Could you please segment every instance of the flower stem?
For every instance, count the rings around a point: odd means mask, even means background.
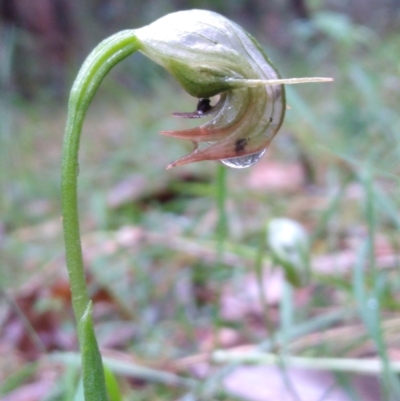
[[[140,44],[133,30],[127,30],[118,33],[101,42],[92,52],[85,61],[75,81],[70,94],[66,127],[63,145],[62,174],[62,204],[64,235],[66,254],[66,261],[70,282],[72,301],[75,316],[78,326],[78,336],[82,357],[84,392],[86,401],[98,401],[107,400],[107,396],[101,357],[94,332],[91,316],[91,305],[86,283],[82,254],[80,234],[77,195],[77,181],[79,169],[79,146],[82,127],[86,113],[96,91],[103,79],[113,66],[131,54],[140,49]]]

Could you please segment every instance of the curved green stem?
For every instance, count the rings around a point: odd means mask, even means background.
[[[73,308],[78,326],[78,335],[79,343],[82,353],[82,367],[85,396],[86,401],[92,401],[107,400],[104,376],[101,358],[96,339],[91,318],[91,306],[86,284],[81,245],[77,196],[77,182],[79,167],[78,161],[80,137],[85,116],[92,99],[101,82],[112,67],[131,54],[140,49],[140,44],[133,30],[127,30],[118,33],[101,42],[92,52],[85,61],[73,85],[70,95],[66,128],[63,145],[62,174],[62,202],[64,237],[66,252],[66,260],[70,283]]]

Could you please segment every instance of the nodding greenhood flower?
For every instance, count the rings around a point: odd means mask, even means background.
[[[134,30],[140,44],[140,51],[169,71],[190,95],[199,98],[197,109],[190,113],[173,113],[177,116],[187,118],[196,118],[211,116],[209,121],[197,128],[179,131],[163,131],[161,134],[193,141],[195,148],[191,153],[169,165],[171,167],[204,160],[220,160],[230,167],[243,168],[254,164],[263,154],[282,124],[286,110],[284,83],[322,82],[332,79],[312,78],[281,80],[278,73],[256,40],[239,26],[226,18],[216,13],[203,10],[189,10],[169,14],[142,28]],[[209,98],[220,94],[220,98],[216,106],[211,106]],[[205,142],[210,146],[199,148],[199,142]]]

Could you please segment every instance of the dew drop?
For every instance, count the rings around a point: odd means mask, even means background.
[[[221,159],[220,161],[225,165],[232,168],[236,168],[238,169],[245,168],[249,167],[253,165],[265,154],[266,150],[267,149],[263,149],[262,151],[252,154],[244,156],[237,157],[225,159]]]

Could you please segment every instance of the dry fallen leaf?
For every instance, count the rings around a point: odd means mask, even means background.
[[[297,191],[302,188],[305,182],[305,177],[304,170],[300,163],[293,163],[289,164],[276,161],[272,161],[267,158],[265,158],[253,167],[247,178],[247,185],[250,190],[262,191],[293,192]]]

